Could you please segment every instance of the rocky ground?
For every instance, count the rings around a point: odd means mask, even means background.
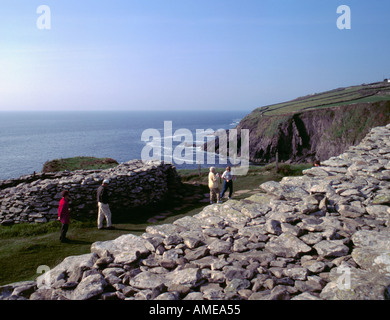
[[[91,247],[91,253],[67,258],[56,267],[40,276],[36,281],[21,282],[0,287],[0,299],[25,299],[38,300],[61,299],[84,300],[88,299],[157,300],[272,300],[283,299],[306,300],[355,300],[364,299],[377,300],[390,299],[390,125],[374,128],[362,142],[339,156],[323,162],[322,166],[306,170],[302,177],[288,177],[279,182],[266,182],[260,186],[263,192],[255,194],[241,201],[230,200],[222,204],[210,205],[194,216],[181,218],[172,224],[149,226],[143,236],[124,235],[114,240],[94,243]]]

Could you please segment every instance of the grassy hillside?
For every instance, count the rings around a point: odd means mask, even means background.
[[[377,82],[379,83],[366,84],[337,89],[333,90],[301,97],[290,101],[267,106],[258,108],[251,113],[248,118],[254,117],[269,116],[294,113],[294,112],[339,106],[363,103],[369,103],[381,101],[390,101],[390,83],[384,82]]]

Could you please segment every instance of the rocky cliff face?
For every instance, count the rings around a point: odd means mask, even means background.
[[[241,121],[236,129],[250,129],[250,161],[257,163],[265,163],[274,162],[278,151],[279,160],[293,163],[310,162],[315,159],[324,160],[342,153],[350,146],[358,144],[372,127],[386,125],[390,120],[390,101],[381,101],[383,102],[355,104],[324,109],[313,110],[279,115],[267,116],[256,110]]]
[[[32,281],[11,284],[0,287],[0,299],[58,300],[63,299],[81,300],[94,299],[149,300],[277,300],[281,299],[318,300],[353,300],[368,299],[377,300],[390,299],[390,124],[385,127],[374,128],[360,144],[335,157],[323,162],[322,166],[306,170],[303,177],[286,177],[280,182],[267,182],[261,185],[263,192],[240,201],[230,200],[222,204],[209,205],[196,215],[179,219],[172,224],[149,226],[141,236],[124,235],[114,240],[94,243],[91,247],[91,253],[67,258],[56,267]]]

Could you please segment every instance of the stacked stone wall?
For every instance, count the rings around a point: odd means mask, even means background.
[[[0,181],[0,224],[7,225],[18,223],[42,223],[58,219],[58,206],[62,190],[69,190],[71,197],[71,214],[75,217],[85,217],[96,215],[97,211],[96,191],[104,179],[110,179],[109,189],[111,195],[110,199],[112,210],[117,211],[129,210],[142,206],[151,206],[160,203],[171,196],[175,196],[180,190],[180,180],[173,166],[162,162],[152,162],[144,163],[138,160],[133,160],[119,165],[113,168],[104,170],[80,170],[72,172],[62,172],[45,174],[41,173],[25,176],[15,180]]]

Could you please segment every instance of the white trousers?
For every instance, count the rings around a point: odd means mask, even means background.
[[[110,209],[109,204],[105,204],[101,202],[98,202],[98,229],[104,228],[103,227],[104,217],[106,220],[107,227],[111,227],[111,213]]]

